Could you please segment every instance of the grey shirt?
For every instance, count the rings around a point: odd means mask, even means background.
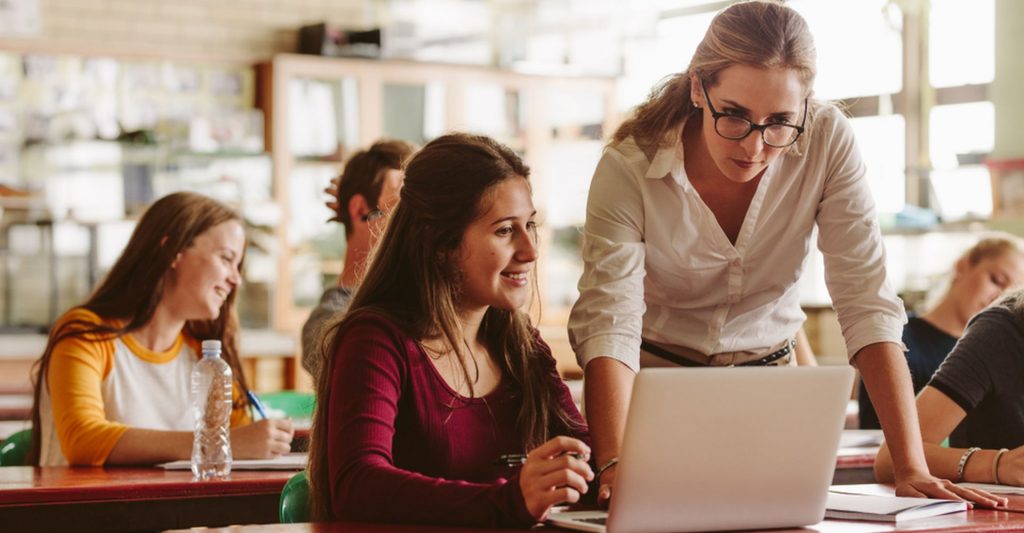
[[[965,333],[934,375],[929,385],[945,394],[966,412],[965,418],[950,436],[950,445],[954,447],[967,447],[974,446],[991,449],[1007,448],[1012,449],[1024,443],[1024,321],[1015,313],[1004,306],[995,306],[980,313],[971,320]]]
[[[340,316],[347,308],[351,300],[352,294],[350,288],[340,287],[333,287],[324,291],[318,305],[312,312],[302,327],[302,366],[314,377],[314,384],[318,379],[323,359],[322,352],[327,341],[325,328],[331,323],[333,318]]]

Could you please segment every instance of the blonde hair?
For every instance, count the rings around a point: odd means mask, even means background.
[[[985,234],[969,248],[962,253],[954,263],[951,270],[933,277],[934,282],[932,289],[927,291],[923,306],[914,308],[924,311],[935,308],[942,300],[948,296],[956,281],[956,265],[963,261],[970,267],[974,267],[984,260],[990,258],[996,258],[1012,252],[1024,254],[1024,241],[1014,235],[1003,232],[991,232]]]
[[[1001,232],[996,232],[985,235],[981,238],[971,247],[961,255],[958,261],[966,259],[969,266],[975,266],[985,258],[999,257],[1009,252],[1015,252],[1020,253],[1024,252],[1024,246],[1020,238],[1010,234]]]
[[[671,75],[654,88],[646,101],[637,107],[633,115],[618,128],[613,137],[613,144],[632,136],[644,151],[666,147],[677,140],[666,141],[665,135],[679,127],[695,109],[691,96],[691,73],[695,73],[711,87],[715,85],[719,73],[729,67],[739,64],[763,68],[783,68],[796,70],[809,96],[816,73],[816,53],[812,35],[804,19],[794,10],[777,1],[754,0],[733,4],[716,15],[694,54],[686,71]],[[813,114],[813,109],[822,106],[809,100],[807,113]],[[810,130],[805,130],[802,140],[809,137]]]

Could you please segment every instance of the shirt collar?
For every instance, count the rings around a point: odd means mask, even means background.
[[[666,133],[658,149],[650,160],[651,161],[644,178],[651,179],[660,179],[670,176],[682,186],[687,180],[685,174],[683,148],[681,137],[682,131],[685,126],[685,119],[682,124]]]

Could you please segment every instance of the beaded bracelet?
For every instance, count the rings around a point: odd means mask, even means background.
[[[969,458],[976,452],[981,449],[978,447],[969,447],[964,453],[961,457],[958,464],[957,469],[957,482],[963,481],[963,476],[966,464]]]
[[[1008,451],[1007,447],[1002,449],[998,450],[994,458],[993,463],[992,472],[995,485],[996,484],[1001,484],[998,475],[998,465],[1002,455]]]

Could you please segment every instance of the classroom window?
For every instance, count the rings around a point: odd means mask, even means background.
[[[935,198],[935,209],[945,221],[986,218],[992,216],[992,195],[990,175],[987,169],[979,164],[955,169],[932,171],[930,178]]]
[[[929,74],[931,85],[935,87],[945,87],[989,83],[994,79],[995,67],[995,17],[993,0],[975,0],[968,2],[960,0],[931,0],[929,47]]]
[[[867,169],[867,178],[879,213],[893,213],[901,211],[905,204],[905,121],[902,115],[878,116],[854,118],[851,121],[861,154]]]
[[[692,15],[662,19],[656,23],[654,36],[650,38],[627,40],[623,48],[624,60],[624,71],[622,79],[619,83],[618,99],[620,106],[624,111],[646,100],[653,87],[667,76],[685,70],[697,46],[702,39],[716,12],[711,11]]]
[[[933,169],[952,169],[960,166],[960,160],[967,164],[978,163],[982,155],[990,152],[994,146],[994,132],[995,108],[991,102],[971,102],[973,103],[936,106],[930,110],[930,153]]]
[[[934,208],[945,221],[968,218],[986,218],[992,215],[991,183],[988,172],[982,164],[982,158],[994,148],[994,130],[995,110],[992,102],[974,102],[963,104],[937,106],[932,108],[929,121],[930,153],[933,169],[929,176],[935,203]]]
[[[885,0],[874,0],[852,3],[835,0],[795,0],[789,4],[804,16],[814,36],[817,49],[818,75],[815,84],[815,97],[826,99],[873,97],[889,105],[879,105],[878,116],[867,116],[852,119],[855,135],[867,169],[867,177],[879,213],[894,213],[902,210],[906,202],[906,119],[901,115],[892,114],[890,95],[900,92],[903,87],[902,13],[897,6]],[[874,95],[886,95],[882,99]]]
[[[788,4],[803,15],[813,33],[817,50],[818,76],[815,85],[816,95],[821,98],[832,99],[881,94],[898,93],[902,87],[902,13],[895,4],[886,0],[861,0],[857,2],[842,0],[794,0]]]

